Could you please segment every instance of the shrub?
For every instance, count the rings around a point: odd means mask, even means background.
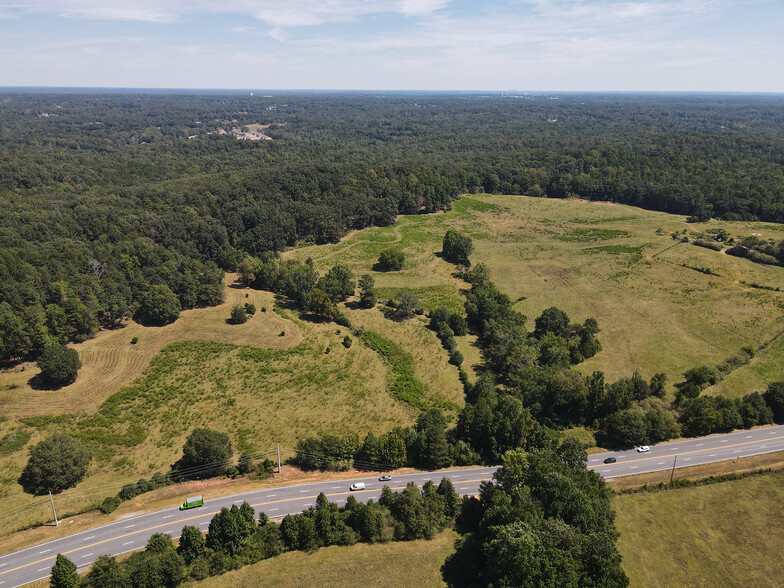
[[[398,271],[402,269],[404,263],[405,257],[402,251],[395,249],[386,249],[381,252],[378,259],[378,268],[382,271]]]
[[[352,342],[351,338],[347,335],[346,335],[343,340],[342,345],[343,343],[344,347],[348,349],[349,348],[352,346]]]
[[[245,308],[237,304],[232,307],[230,315],[230,322],[233,324],[242,324],[248,321],[248,315]]]
[[[446,260],[459,265],[470,266],[469,256],[473,251],[473,245],[472,241],[469,237],[462,235],[451,229],[444,236],[442,247],[442,252],[443,256]]]
[[[99,508],[102,513],[108,514],[115,511],[122,502],[121,498],[117,496],[105,497]]]
[[[131,341],[129,342],[133,345],[137,344],[138,342],[138,337],[132,337]]]
[[[41,371],[41,377],[49,384],[59,387],[67,385],[73,382],[76,378],[78,371],[82,364],[79,358],[78,351],[59,344],[46,348],[39,358],[37,364]]]
[[[449,357],[449,361],[454,365],[459,367],[463,363],[464,359],[462,354],[459,350],[455,349],[450,352]]]
[[[247,315],[251,316],[255,315],[256,311],[256,308],[254,304],[250,303],[245,303],[244,307]]]

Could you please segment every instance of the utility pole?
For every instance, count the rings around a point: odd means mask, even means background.
[[[677,459],[677,455],[675,455],[672,469],[671,474],[670,483],[672,483],[674,474],[674,470],[676,465]]]
[[[278,472],[280,475],[281,471],[280,452],[279,443],[276,443],[277,452],[278,468]]]
[[[51,491],[49,491],[50,500],[54,518],[55,524],[55,526],[59,526],[59,523],[56,514],[55,508]]]

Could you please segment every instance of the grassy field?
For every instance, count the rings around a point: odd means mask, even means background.
[[[580,367],[585,372],[600,369],[612,380],[639,371],[646,377],[663,370],[671,383],[678,382],[684,370],[702,364],[715,365],[747,344],[759,347],[784,331],[784,292],[755,289],[739,282],[762,284],[784,290],[784,268],[762,265],[671,239],[670,233],[684,230],[695,233],[722,226],[734,236],[753,234],[780,240],[782,235],[777,226],[762,223],[718,222],[687,224],[684,217],[612,204],[506,196],[471,195],[463,197],[448,214],[401,217],[395,226],[358,231],[336,245],[312,246],[291,251],[286,255],[303,260],[310,256],[321,271],[339,262],[348,265],[356,274],[372,273],[382,295],[391,296],[403,285],[417,293],[425,309],[443,305],[457,310],[463,302],[458,290],[465,285],[450,275],[454,267],[437,256],[445,230],[454,228],[471,236],[476,248],[471,260],[489,265],[494,282],[517,303],[516,308],[532,320],[545,308],[555,305],[566,311],[575,322],[592,316],[599,321],[603,351]],[[771,379],[784,379],[784,336],[759,354],[750,364],[737,370],[715,392],[737,396],[762,387]],[[402,272],[371,272],[380,251],[388,247],[400,248],[407,256]],[[707,275],[683,265],[712,269],[717,275]],[[478,353],[465,355],[476,362]],[[468,347],[467,342],[460,342],[461,351]]]
[[[271,452],[279,441],[284,458],[292,453],[297,439],[321,432],[338,433],[384,431],[413,423],[419,411],[395,399],[390,392],[390,370],[381,357],[340,326],[303,322],[291,311],[272,312],[274,302],[270,293],[229,287],[226,303],[216,308],[189,311],[170,326],[151,330],[132,323],[118,331],[99,334],[96,338],[77,346],[85,363],[75,384],[54,393],[23,388],[24,381],[1,396],[8,416],[0,424],[0,439],[17,439],[0,450],[0,498],[18,515],[0,518],[0,534],[51,517],[44,500],[25,495],[16,481],[29,453],[23,449],[55,430],[63,430],[85,441],[95,456],[85,481],[57,497],[59,513],[75,512],[118,491],[122,484],[165,471],[176,460],[187,433],[199,425],[230,432],[236,452]],[[377,330],[411,353],[415,375],[425,384],[424,402],[438,406],[462,404],[462,390],[455,367],[447,364],[447,355],[434,335],[422,327],[421,319],[398,323],[385,319],[378,310],[350,312],[358,325]],[[257,305],[258,313],[243,325],[227,325],[226,318],[231,304],[248,300]],[[0,382],[22,377],[28,379],[37,371],[28,366],[0,375]],[[341,343],[348,333],[353,343],[349,349]],[[136,345],[129,344],[132,336],[140,338]]]
[[[217,588],[227,586],[238,588],[285,588],[366,586],[383,587],[416,586],[424,588],[445,586],[441,578],[440,568],[446,558],[454,549],[454,542],[457,536],[451,529],[438,534],[434,539],[369,545],[363,544],[347,547],[335,546],[321,549],[311,554],[299,552],[287,553],[275,558],[197,583],[204,588]]]
[[[736,370],[708,392],[736,396],[764,388],[769,381],[784,379],[784,325],[784,293],[742,285],[754,283],[784,289],[784,268],[765,266],[671,239],[669,232],[723,227],[735,237],[755,233],[778,240],[783,234],[765,223],[710,223],[689,226],[682,217],[617,205],[509,196],[472,195],[460,199],[449,213],[401,217],[394,226],[356,231],[337,244],[303,247],[284,253],[285,258],[311,259],[322,273],[337,262],[347,264],[356,274],[373,273],[380,296],[392,297],[401,286],[414,290],[426,310],[441,306],[461,310],[464,283],[452,276],[454,267],[438,257],[444,233],[451,227],[472,236],[476,250],[471,259],[488,264],[493,278],[531,322],[544,308],[554,305],[564,309],[575,322],[593,316],[599,321],[603,351],[579,367],[586,373],[600,368],[610,381],[638,370],[647,377],[662,370],[673,384],[684,370],[701,364],[715,365],[745,345],[764,347],[750,363]],[[0,373],[0,444],[0,494],[8,508],[21,508],[32,501],[15,482],[27,458],[27,448],[55,428],[78,434],[91,444],[96,456],[86,481],[59,497],[73,511],[114,491],[121,484],[165,470],[175,459],[189,428],[204,425],[230,431],[237,450],[264,451],[277,441],[290,449],[299,437],[319,432],[378,431],[413,422],[417,411],[390,396],[388,367],[378,354],[355,340],[350,350],[340,344],[348,329],[300,321],[292,311],[271,312],[275,303],[271,293],[228,287],[226,302],[218,307],[185,311],[173,325],[151,329],[134,323],[77,345],[84,365],[75,383],[55,392],[30,388],[29,381],[38,371],[30,362]],[[424,328],[423,316],[400,322],[386,319],[379,310],[346,310],[353,325],[376,332],[397,344],[413,358],[413,375],[425,385],[424,402],[438,406],[462,404],[462,386],[435,334]],[[372,272],[381,249],[399,247],[407,256],[402,272]],[[266,308],[243,325],[226,324],[231,304],[248,301]],[[481,357],[471,336],[456,338],[470,376]],[[710,268],[714,276],[690,268]]]
[[[631,581],[631,586],[648,588],[676,586],[769,587],[780,586],[784,573],[784,511],[781,506],[784,499],[784,471],[700,487],[618,496],[612,500],[617,514],[616,524],[620,532],[619,549],[623,557],[623,566]]]

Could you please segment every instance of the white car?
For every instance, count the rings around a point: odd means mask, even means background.
[[[644,445],[639,447],[635,450],[639,453],[651,452],[650,451],[650,447],[646,445]]]

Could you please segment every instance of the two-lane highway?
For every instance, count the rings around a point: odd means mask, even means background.
[[[781,451],[784,451],[784,426],[775,426],[677,441],[650,446],[650,452],[640,453],[633,449],[625,451],[592,454],[588,460],[588,468],[600,473],[605,479],[671,469],[674,463],[676,468],[686,467]],[[615,457],[617,462],[605,465],[604,460],[609,457]]]
[[[103,554],[115,555],[143,548],[153,533],[165,533],[176,539],[185,525],[193,525],[206,532],[212,517],[222,508],[247,501],[259,512],[264,512],[271,518],[279,518],[291,513],[298,513],[314,505],[319,492],[324,492],[331,501],[342,505],[350,494],[359,500],[378,499],[384,484],[401,491],[409,481],[420,486],[429,479],[437,484],[443,476],[450,477],[459,495],[477,494],[481,482],[492,478],[495,466],[453,470],[394,475],[390,482],[381,482],[374,476],[267,489],[223,498],[211,498],[207,496],[203,507],[180,512],[175,504],[169,509],[128,518],[0,557],[0,588],[11,588],[48,577],[57,553],[67,555],[81,570]],[[665,443],[649,447],[651,452],[639,453],[634,450],[589,455],[587,466],[607,479],[650,472],[698,465],[784,450],[784,425]],[[365,490],[350,493],[349,486],[356,482],[365,482]],[[616,463],[604,464],[607,457],[615,457]]]
[[[491,479],[496,468],[488,467],[395,475],[390,482],[378,482],[379,474],[368,477],[275,488],[222,498],[206,499],[202,507],[181,512],[177,506],[166,510],[132,517],[0,557],[0,588],[10,588],[48,577],[57,554],[64,554],[81,569],[105,553],[115,555],[143,548],[153,533],[165,533],[176,539],[185,525],[193,525],[206,532],[211,519],[221,508],[242,504],[245,500],[259,512],[264,512],[272,519],[295,513],[299,513],[314,505],[319,493],[324,492],[331,501],[343,505],[350,494],[362,501],[379,498],[384,484],[397,491],[404,489],[407,483],[414,482],[420,487],[430,479],[437,485],[445,475],[451,479],[457,492],[462,495],[472,495],[478,493],[480,482]],[[354,482],[364,482],[366,489],[352,492],[348,489]]]

